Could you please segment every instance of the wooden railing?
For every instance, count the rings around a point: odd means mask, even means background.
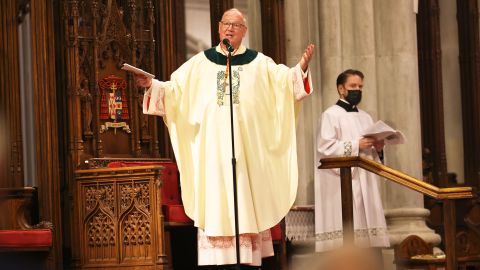
[[[426,195],[443,201],[443,218],[445,233],[444,238],[446,258],[446,270],[452,270],[457,269],[457,260],[455,244],[455,233],[456,225],[455,206],[453,200],[458,199],[473,198],[473,192],[471,187],[463,187],[441,188],[435,186],[424,182],[394,169],[371,160],[360,157],[339,157],[337,158],[331,158],[321,159],[319,169],[329,169],[340,168],[341,189],[342,203],[342,212],[344,239],[345,242],[353,243],[354,237],[353,214],[352,181],[351,168],[356,167],[362,168],[408,188]]]

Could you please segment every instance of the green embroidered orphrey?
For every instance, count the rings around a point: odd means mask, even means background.
[[[240,75],[240,71],[243,70],[241,66],[247,64],[251,62],[257,57],[258,53],[254,50],[246,49],[245,53],[238,55],[233,55],[231,59],[232,73],[232,90],[233,94],[232,98],[233,104],[239,104]],[[226,89],[228,87],[228,78],[225,73],[225,71],[217,71],[217,104],[222,107],[225,103],[224,99],[225,97],[225,93],[228,92]],[[214,47],[205,51],[204,52],[205,56],[212,62],[223,66],[227,65],[227,57],[224,55],[216,51]]]
[[[222,107],[225,103],[224,99],[225,93],[231,91],[226,89],[230,86],[227,84],[228,79],[225,79],[225,71],[219,71],[217,74],[217,104]],[[240,78],[240,74],[239,70],[232,70],[232,90],[233,94],[232,98],[233,104],[239,104],[239,100]]]

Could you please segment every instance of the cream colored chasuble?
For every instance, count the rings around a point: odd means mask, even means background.
[[[239,225],[240,234],[258,233],[276,225],[286,214],[295,200],[298,181],[296,145],[294,102],[307,95],[304,89],[303,77],[307,77],[298,65],[293,68],[275,64],[271,58],[242,46],[232,60],[232,77],[235,143],[237,170]],[[217,46],[194,56],[171,75],[171,80],[167,82],[153,81],[152,86],[145,94],[144,103],[144,113],[164,116],[164,120],[168,127],[180,174],[183,201],[186,213],[207,236],[234,236],[234,218],[231,150],[230,109],[228,79],[225,79],[226,59]],[[307,80],[312,90],[310,75]]]

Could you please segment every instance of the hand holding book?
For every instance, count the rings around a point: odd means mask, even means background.
[[[372,138],[376,141],[384,141],[385,145],[399,144],[403,144],[406,140],[404,135],[401,131],[395,130],[391,127],[382,121],[380,120],[368,128],[364,132],[363,137],[368,138]]]
[[[136,75],[142,75],[149,78],[153,79],[156,76],[143,70],[134,66],[130,65],[126,63],[124,63],[121,69],[124,70],[131,72],[132,72]]]
[[[134,73],[135,77],[135,81],[138,86],[146,88],[150,88],[152,83],[152,79],[156,76],[143,70],[133,66],[126,63],[124,63],[121,69],[124,70]]]

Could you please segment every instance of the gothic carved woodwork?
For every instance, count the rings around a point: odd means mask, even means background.
[[[63,243],[63,248],[68,251],[65,264],[74,269],[81,264],[79,249],[71,245],[80,241],[76,232],[80,229],[73,214],[76,207],[75,178],[74,171],[85,166],[85,161],[92,158],[113,157],[145,159],[163,157],[174,158],[167,130],[161,118],[144,115],[142,111],[144,88],[137,88],[132,74],[120,69],[122,64],[126,62],[156,75],[160,80],[168,80],[170,75],[184,60],[184,14],[183,1],[177,0],[63,0],[55,2],[58,21],[56,27],[58,39],[58,74],[62,79],[57,80],[61,100],[58,104],[63,125],[62,132],[65,136],[63,143],[65,175],[62,185],[66,191],[62,194],[65,204],[63,208],[63,234],[66,239]]]
[[[398,245],[393,248],[395,248],[394,252],[396,268],[401,270],[404,269],[444,269],[446,265],[445,258],[437,257],[433,254],[433,248],[417,235],[410,235]],[[479,237],[470,231],[466,232],[463,231],[458,233],[456,237],[458,261],[458,269],[478,269],[480,266],[480,258],[478,254],[480,253]]]
[[[161,213],[161,166],[144,166],[140,167],[91,169],[76,171],[77,179],[77,196],[78,206],[75,213],[78,218],[79,225],[78,229],[79,239],[80,268],[97,267],[104,269],[118,269],[122,267],[135,267],[135,269],[163,269],[167,263],[164,246],[163,217]]]
[[[62,15],[61,40],[65,53],[62,57],[64,68],[59,70],[64,73],[65,82],[61,82],[64,88],[65,110],[67,114],[64,121],[67,138],[64,143],[67,157],[65,164],[67,191],[63,194],[66,203],[63,209],[64,233],[67,239],[64,243],[64,248],[71,251],[70,257],[66,257],[66,264],[73,268],[80,264],[80,250],[71,244],[79,242],[78,226],[73,215],[76,199],[73,193],[74,181],[73,171],[81,166],[83,161],[91,157],[114,155],[132,156],[147,155],[159,155],[150,151],[154,147],[148,147],[149,141],[144,141],[147,147],[143,150],[140,140],[140,132],[151,132],[149,128],[139,129],[139,122],[145,122],[140,107],[144,89],[137,89],[131,75],[119,69],[125,61],[154,73],[153,58],[154,38],[152,33],[154,21],[152,1],[83,0],[63,0],[58,11]],[[129,125],[131,133],[119,132],[115,129],[109,129],[102,133],[101,128],[104,121],[100,119],[101,103],[101,92],[99,81],[111,75],[113,75],[125,81],[125,96],[129,112]]]
[[[462,216],[463,225],[457,234],[456,238],[457,242],[457,252],[459,256],[464,256],[468,257],[473,256],[478,256],[480,253],[480,197],[476,197],[476,198],[469,200],[462,205],[465,212]],[[479,264],[480,262],[480,256],[479,259]]]
[[[115,155],[126,157],[156,156],[160,154],[151,151],[159,147],[150,145],[158,143],[154,138],[153,130],[148,127],[150,123],[142,113],[143,89],[137,88],[132,75],[120,69],[122,64],[126,62],[153,73],[155,69],[154,60],[155,53],[154,22],[154,6],[152,0],[86,0],[82,1],[68,0],[64,2],[64,23],[66,54],[66,66],[68,77],[67,89],[69,117],[79,119],[69,126],[71,156],[74,163],[78,166],[82,161],[91,157],[98,157]],[[122,95],[116,97],[116,102],[122,101],[121,120],[126,120],[123,132],[118,132],[117,128],[110,129],[105,123],[105,103],[111,101],[100,86],[106,80],[116,80],[122,83],[115,85],[121,87]]]
[[[394,262],[396,265],[396,269],[400,270],[409,269],[436,269],[445,268],[445,258],[436,258],[433,254],[433,250],[432,246],[425,242],[423,239],[416,235],[411,235],[404,239],[401,243],[394,247]]]
[[[433,255],[433,250],[432,246],[428,244],[422,239],[418,236],[414,235],[410,235],[399,244],[395,248],[395,257],[398,261],[398,259],[410,259],[414,256],[419,255]]]
[[[460,75],[462,102],[463,135],[464,151],[465,185],[480,188],[480,149],[480,142],[478,139],[480,136],[480,109],[478,105],[480,104],[480,39],[479,11],[478,1],[470,0],[457,0],[457,11],[459,50]]]
[[[476,233],[472,231],[462,231],[457,234],[456,240],[457,242],[457,252],[461,257],[470,256],[478,256],[479,253],[480,255],[480,236]]]

